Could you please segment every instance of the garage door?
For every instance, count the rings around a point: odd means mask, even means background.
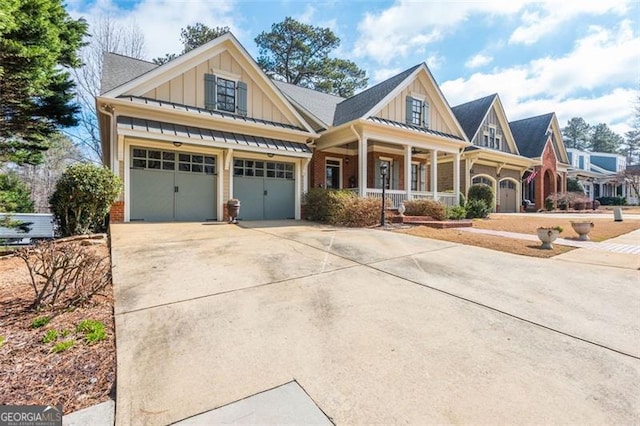
[[[234,159],[233,195],[241,201],[239,220],[262,220],[293,219],[295,215],[295,194],[294,163],[248,160],[250,159]]]
[[[130,196],[130,221],[207,221],[216,220],[216,157],[207,155],[142,148],[132,148]]]
[[[513,213],[517,211],[518,202],[518,198],[516,192],[516,184],[513,182],[508,180],[504,180],[500,182],[500,212],[507,213]]]

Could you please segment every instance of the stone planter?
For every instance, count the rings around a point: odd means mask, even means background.
[[[557,239],[560,233],[559,229],[542,227],[537,229],[537,235],[542,243],[541,248],[544,249],[553,249],[552,243]]]
[[[583,221],[571,221],[572,228],[579,236],[578,240],[583,241],[588,241],[589,239],[588,235],[594,226],[593,222]]]

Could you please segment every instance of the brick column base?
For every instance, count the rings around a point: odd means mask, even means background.
[[[120,223],[124,222],[124,201],[117,201],[112,204],[109,214],[109,219],[110,223]]]

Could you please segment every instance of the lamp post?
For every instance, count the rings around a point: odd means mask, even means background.
[[[381,222],[381,226],[385,226],[385,191],[387,183],[387,180],[388,166],[386,163],[382,163],[380,167],[380,172],[382,180],[382,201]]]

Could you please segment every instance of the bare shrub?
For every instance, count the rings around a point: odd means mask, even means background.
[[[343,197],[340,201],[339,207],[335,208],[334,214],[331,219],[331,224],[351,227],[363,227],[375,225],[380,220],[381,206],[381,199],[372,198],[350,197]]]
[[[61,244],[54,242],[39,242],[33,247],[23,248],[17,252],[17,256],[26,263],[35,295],[33,306],[36,310],[45,307],[55,308],[59,306],[68,307],[82,303],[99,293],[111,282],[111,274],[109,258],[97,255],[89,249],[82,246],[76,242]]]
[[[423,199],[415,199],[413,200],[408,200],[404,202],[406,210],[404,215],[411,216],[427,216],[432,218],[435,220],[446,220],[446,209],[444,204],[433,200]]]

